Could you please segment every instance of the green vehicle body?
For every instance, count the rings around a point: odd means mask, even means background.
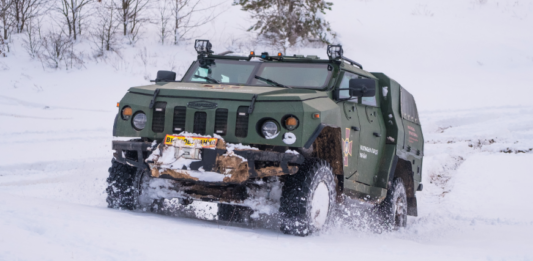
[[[227,109],[227,128],[223,137],[227,143],[240,143],[257,147],[266,145],[270,148],[286,148],[303,152],[313,150],[312,156],[324,159],[330,163],[337,178],[338,190],[351,197],[369,202],[379,203],[384,199],[394,177],[401,177],[405,184],[408,202],[408,215],[417,215],[415,191],[421,190],[421,178],[424,150],[424,140],[413,97],[397,82],[383,73],[371,73],[340,59],[322,59],[298,57],[284,57],[283,60],[261,61],[267,63],[318,63],[332,65],[332,74],[324,89],[311,89],[221,84],[205,82],[159,82],[149,85],[130,88],[120,102],[113,130],[113,137],[140,137],[146,142],[156,141],[160,143],[167,134],[176,134],[183,131],[194,133],[194,119],[197,112],[206,113],[205,135],[215,134],[215,115],[218,108]],[[376,84],[375,102],[364,104],[365,99],[339,99],[339,92],[344,79],[350,75],[375,80]],[[287,115],[295,116],[299,122],[298,127],[291,131],[281,126],[279,135],[272,139],[267,139],[259,132],[260,124],[267,119],[272,119],[281,124]],[[121,111],[126,106],[131,107],[134,114],[143,111],[147,117],[146,127],[139,131],[132,126],[132,118],[125,120],[121,117]],[[153,130],[154,111],[157,106],[149,108],[156,89],[160,90],[154,102],[164,105],[164,126],[157,131]],[[236,135],[236,129],[238,113],[247,110],[253,106],[253,111],[248,114],[248,124],[246,137]],[[185,116],[186,122],[183,130],[174,131],[174,107],[187,107]],[[283,140],[286,132],[292,132],[296,137],[296,141],[288,146]],[[225,59],[234,60],[240,59],[229,56],[207,55],[208,58],[221,60]],[[206,101],[208,106],[215,102],[217,107],[201,106]]]

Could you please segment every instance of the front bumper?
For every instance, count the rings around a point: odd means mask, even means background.
[[[238,181],[232,180],[222,183],[231,183],[240,184],[250,179],[273,176],[288,175],[295,174],[298,169],[298,165],[303,164],[305,157],[299,154],[284,153],[268,151],[252,150],[233,150],[235,154],[247,160],[248,171],[248,175],[247,179]],[[112,141],[112,149],[115,150],[114,155],[115,160],[121,163],[150,171],[150,167],[145,160],[154,148],[150,142],[134,141]],[[201,171],[216,172],[221,169],[219,158],[228,151],[224,149],[200,149],[201,156],[201,160],[195,161],[191,163],[188,170],[196,171],[203,170]],[[256,168],[256,162],[264,162],[275,163],[280,167]],[[186,178],[177,178],[170,175],[159,175],[156,177],[191,181]]]

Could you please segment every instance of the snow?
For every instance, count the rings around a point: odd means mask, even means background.
[[[169,260],[182,259],[221,260],[253,257],[258,260],[328,260],[356,256],[360,259],[389,260],[532,260],[533,210],[530,203],[533,193],[529,186],[533,181],[530,164],[533,160],[533,106],[530,76],[533,71],[533,35],[531,31],[533,4],[532,0],[444,1],[431,0],[421,1],[364,0],[360,1],[335,1],[332,11],[325,15],[338,35],[346,56],[363,64],[365,69],[384,72],[398,81],[413,94],[416,99],[426,140],[423,173],[424,191],[417,193],[419,217],[408,217],[407,228],[391,232],[376,233],[365,227],[366,221],[358,211],[349,209],[350,216],[326,232],[305,238],[283,235],[271,225],[237,225],[215,220],[216,205],[199,202],[187,206],[199,219],[108,209],[105,200],[106,178],[111,159],[112,126],[117,110],[116,105],[129,87],[146,84],[154,78],[158,69],[172,69],[181,76],[196,57],[190,41],[178,46],[158,45],[148,31],[136,46],[123,46],[120,56],[112,54],[105,60],[94,61],[87,58],[83,68],[68,70],[43,69],[39,61],[30,60],[21,45],[21,35],[16,35],[7,58],[0,58],[0,136],[0,245],[0,260]],[[215,22],[205,25],[200,32],[212,41],[216,52],[232,49],[237,52],[279,51],[238,41],[249,39],[247,14],[228,2],[226,11]],[[282,190],[273,185],[268,203],[252,200],[242,203],[255,208],[259,221],[263,214],[277,214],[276,203]],[[293,48],[288,53],[325,55],[325,49]],[[82,39],[77,47],[88,55],[91,51],[89,43]],[[146,64],[138,57],[144,46],[148,52]],[[235,144],[234,149],[254,149]],[[346,17],[352,18],[348,27]]]
[[[296,151],[292,150],[286,150],[285,153],[287,153],[296,155],[300,154]]]
[[[294,133],[288,132],[284,134],[283,142],[290,145],[290,144],[294,144],[296,141],[296,135]]]
[[[204,171],[200,171],[202,170],[197,171],[189,170],[191,171],[187,171],[187,172],[190,176],[198,178],[200,181],[213,182],[222,182],[225,176],[226,177],[231,177],[231,175],[224,175],[216,172]]]

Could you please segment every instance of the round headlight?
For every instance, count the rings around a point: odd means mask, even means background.
[[[139,112],[135,114],[133,118],[132,123],[135,129],[140,130],[144,129],[146,125],[147,119],[146,115],[142,112]]]
[[[264,122],[261,128],[262,133],[265,138],[267,139],[271,139],[276,138],[279,134],[279,130],[278,126],[274,121],[270,120],[269,120],[265,122]]]
[[[121,112],[121,116],[123,120],[129,120],[132,115],[132,109],[128,106],[124,106]]]

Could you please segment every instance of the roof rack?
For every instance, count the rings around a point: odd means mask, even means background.
[[[363,69],[363,66],[360,64],[346,57],[342,56],[341,59],[345,61],[351,63],[349,64],[357,66],[361,69]]]
[[[327,49],[327,53],[330,60],[342,60],[347,62],[351,64],[352,65],[358,66],[359,68],[363,69],[363,66],[360,64],[344,56],[343,55],[343,50],[342,45],[328,45]]]

